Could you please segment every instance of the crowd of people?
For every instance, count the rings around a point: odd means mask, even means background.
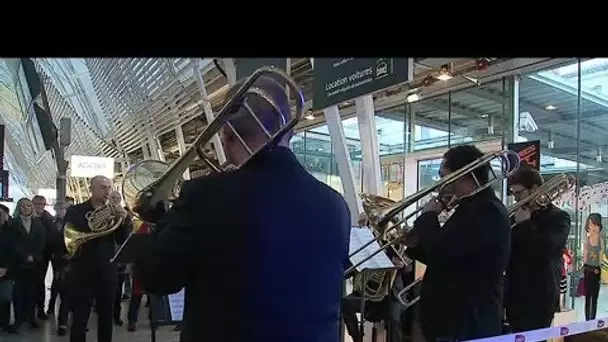
[[[64,220],[68,208],[74,205],[74,198],[68,197],[54,205],[55,215],[51,215],[46,209],[47,203],[45,197],[38,195],[31,199],[23,198],[17,201],[15,212],[11,214],[8,207],[0,204],[0,329],[9,334],[18,334],[26,324],[32,329],[39,329],[41,321],[47,321],[51,317],[56,316],[56,332],[61,337],[68,333],[69,317],[74,308],[70,299],[74,293],[74,288],[79,286],[71,276],[71,257],[66,249],[63,236]],[[123,326],[121,302],[128,301],[127,326],[128,331],[135,331],[140,308],[144,294],[136,279],[131,278],[131,265],[119,264],[118,269],[112,310],[114,325]],[[50,297],[47,304],[47,286],[45,282],[49,266],[52,266],[52,283],[50,289]],[[119,205],[123,201],[119,192],[111,192],[110,200]],[[149,300],[144,305],[149,306]]]

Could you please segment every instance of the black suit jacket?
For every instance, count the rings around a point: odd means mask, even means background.
[[[10,230],[9,224],[10,223],[6,222],[0,226],[0,268],[7,268],[7,273],[4,277],[0,279],[8,279],[13,269],[16,257],[14,238],[13,237]]]
[[[38,273],[42,266],[45,260],[44,254],[46,243],[46,234],[44,226],[40,219],[32,216],[29,234],[19,217],[17,217],[10,222],[9,228],[14,249],[14,278],[27,277]],[[27,256],[32,256],[34,260],[32,263],[26,262]]]
[[[124,242],[132,228],[132,222],[126,219],[121,226],[111,234],[96,238],[82,245],[72,258],[71,263],[71,273],[75,281],[80,282],[115,282],[117,278],[116,275],[116,265],[109,262],[116,252],[117,246]],[[91,232],[87,220],[85,216],[87,212],[95,210],[89,201],[69,207],[64,218],[65,224],[64,229],[69,225],[82,232]]]
[[[570,218],[569,214],[551,204],[546,208],[533,212],[530,220],[520,223],[512,228],[512,244],[510,262],[507,271],[508,288],[506,302],[508,316],[517,315],[545,315],[554,311],[556,303],[559,299],[559,285],[561,278],[561,270],[563,263],[563,252],[565,248],[570,230]]]
[[[492,189],[487,189],[479,193],[463,200],[449,219],[441,227],[436,213],[428,212],[418,217],[414,224],[414,230],[420,240],[418,247],[406,249],[409,255],[427,265],[421,287],[420,312],[421,327],[427,337],[446,337],[467,340],[501,334],[501,323],[504,315],[502,301],[504,273],[508,260],[510,240],[510,221],[506,208],[495,195]]]
[[[240,170],[194,179],[184,184],[179,199],[154,232],[146,255],[138,259],[135,268],[145,289],[156,294],[168,294],[186,288],[184,320],[181,333],[181,342],[200,341],[298,342],[338,342],[338,328],[344,267],[343,261],[347,258],[351,224],[349,211],[343,197],[326,185],[318,181],[303,168],[289,148],[277,147],[271,150],[262,151]]]

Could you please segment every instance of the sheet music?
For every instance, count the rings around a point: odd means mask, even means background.
[[[169,308],[171,316],[171,321],[182,321],[184,308],[185,292],[184,287],[178,292],[173,294],[169,294],[168,297]]]
[[[366,227],[352,227],[350,235],[350,239],[349,254],[359,249],[374,238],[371,230]],[[388,257],[386,252],[380,252],[355,268],[358,272],[364,269],[373,269],[392,268],[395,266]],[[363,260],[381,248],[377,241],[374,242],[351,257],[350,260],[353,265],[359,264]]]

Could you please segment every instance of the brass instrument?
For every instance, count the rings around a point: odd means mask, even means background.
[[[555,176],[540,186],[532,193],[508,207],[508,212],[510,216],[515,214],[516,211],[523,207],[530,207],[535,210],[535,209],[545,207],[558,199],[570,190],[576,183],[574,177],[566,174],[560,174]]]
[[[125,174],[122,187],[124,199],[128,208],[133,211],[136,218],[145,222],[154,223],[152,219],[146,216],[140,208],[153,208],[159,203],[166,203],[177,196],[183,174],[198,156],[213,172],[217,173],[235,170],[241,167],[260,151],[266,147],[275,145],[285,134],[293,129],[303,116],[304,110],[304,98],[296,82],[282,70],[272,67],[262,67],[254,72],[225,104],[216,116],[198,136],[193,143],[171,166],[158,160],[144,160],[132,166]],[[249,154],[248,158],[240,165],[220,165],[213,160],[205,147],[224,127],[230,128]],[[229,121],[242,107],[246,110],[268,139],[264,145],[256,148],[250,147]],[[275,131],[269,132],[247,103],[247,99],[252,96],[259,97],[273,108],[277,118],[278,127]],[[263,77],[271,80],[281,87],[285,84],[284,93],[287,99],[295,100],[295,111],[288,113],[282,113],[279,104],[268,91],[256,86],[256,82]],[[129,241],[130,236],[122,247]]]
[[[449,211],[455,208],[463,198],[472,196],[508,178],[519,168],[520,158],[516,152],[506,150],[501,152],[489,153],[460,169],[451,173],[434,184],[409,196],[395,204],[373,210],[368,214],[371,224],[376,231],[381,231],[385,235],[392,231],[397,230],[396,236],[383,243],[377,250],[345,271],[347,275],[369,259],[393,245],[404,241],[411,228],[407,226],[407,220],[421,211],[422,207],[408,214],[403,213],[406,209],[415,204],[420,200],[432,193],[439,193],[435,198],[443,204],[444,210]],[[469,175],[479,186],[471,193],[463,197],[449,195],[448,187],[456,181]],[[499,162],[501,166],[498,172],[490,166],[490,180],[484,184],[480,184],[472,171],[495,161]],[[377,237],[349,254],[350,258],[380,239]],[[389,227],[388,223],[396,218],[398,222]]]
[[[116,206],[110,202],[108,203],[92,211],[87,212],[85,216],[88,222],[90,232],[82,232],[77,230],[72,226],[68,224],[64,229],[64,242],[69,255],[74,256],[81,246],[85,243],[96,238],[108,235],[112,233],[122,225],[124,218],[120,211],[124,211],[124,209]]]
[[[399,268],[398,267],[391,269],[369,270],[363,272],[356,273],[353,279],[353,284],[354,290],[360,292],[365,299],[372,301],[379,301],[389,294],[392,287]],[[369,213],[380,208],[387,207],[396,204],[393,200],[379,196],[368,194],[360,194],[364,211],[367,218],[369,214]],[[366,224],[370,221],[367,219],[361,224],[370,228],[375,236],[384,242],[394,237],[390,233],[396,231],[398,228],[387,233],[377,229],[381,227]],[[396,255],[404,261],[402,256],[403,254],[402,248],[391,245]]]

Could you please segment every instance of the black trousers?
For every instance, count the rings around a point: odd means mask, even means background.
[[[15,282],[13,292],[13,303],[15,320],[14,325],[18,329],[23,322],[35,322],[35,307],[39,292],[39,278],[38,273],[33,270],[25,271]]]
[[[70,333],[70,342],[86,342],[86,329],[94,299],[96,304],[98,322],[97,326],[98,342],[111,342],[113,329],[113,309],[116,281],[116,276],[109,276],[102,279],[98,275],[97,279],[80,279],[75,275],[70,291],[70,295],[73,312],[73,320]]]
[[[137,323],[138,317],[139,312],[143,295],[139,294],[132,294],[129,302],[128,317],[128,322],[129,324],[133,324]]]
[[[597,304],[599,295],[601,276],[600,267],[585,265],[584,268],[584,282],[586,294],[585,297],[585,314],[586,320],[591,320],[596,318],[597,310]]]
[[[121,316],[121,306],[123,290],[123,286],[125,282],[126,278],[126,277],[124,273],[119,273],[117,277],[117,282],[115,288],[114,302],[113,309],[113,314],[114,320],[120,320]]]
[[[0,299],[0,328],[7,327],[10,323],[10,314],[11,304],[10,302],[2,301]]]

